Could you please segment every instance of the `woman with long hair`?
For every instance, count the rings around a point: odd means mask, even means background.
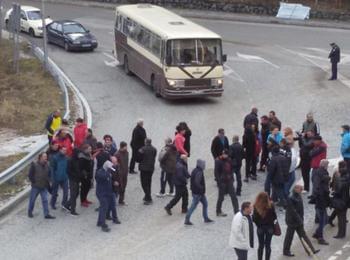
[[[263,255],[264,249],[265,247],[265,260],[269,260],[271,253],[271,242],[274,230],[274,224],[277,217],[273,204],[270,199],[266,192],[260,192],[257,196],[254,206],[253,217],[253,221],[257,227],[257,233],[259,242],[258,253],[258,260],[263,260]]]

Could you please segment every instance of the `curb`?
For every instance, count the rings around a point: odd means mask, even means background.
[[[218,20],[225,21],[240,22],[260,24],[271,24],[307,27],[322,28],[339,29],[346,30],[350,30],[350,23],[339,22],[332,20],[306,20],[302,21],[282,19],[271,16],[246,15],[244,14],[223,12],[219,11],[211,11],[188,9],[181,9],[177,8],[165,7],[180,15],[187,18],[191,18],[209,20]],[[59,4],[63,4],[67,5],[88,7],[109,9],[113,11],[118,4],[103,3],[90,1],[79,1],[57,0],[46,0],[46,3]],[[32,0],[36,2],[41,2],[41,0]]]

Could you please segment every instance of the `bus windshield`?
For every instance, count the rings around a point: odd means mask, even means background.
[[[204,65],[211,66],[219,64],[222,64],[222,58],[221,43],[220,39],[177,39],[168,41],[167,48],[167,57],[170,63],[169,65]]]

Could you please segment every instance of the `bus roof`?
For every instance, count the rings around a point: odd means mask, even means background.
[[[116,11],[122,14],[147,28],[148,29],[157,34],[162,38],[171,39],[201,38],[221,38],[219,35],[197,24],[174,13],[164,8],[155,5],[145,4],[136,4],[132,5],[124,5],[116,7]]]

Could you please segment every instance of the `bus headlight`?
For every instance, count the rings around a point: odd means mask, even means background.
[[[212,79],[211,81],[211,85],[216,87],[224,85],[223,84],[223,79]]]
[[[174,87],[176,85],[176,81],[174,80],[167,80],[169,85],[169,86]]]
[[[167,79],[168,83],[170,87],[182,87],[186,86],[184,84],[184,80],[175,80]]]

